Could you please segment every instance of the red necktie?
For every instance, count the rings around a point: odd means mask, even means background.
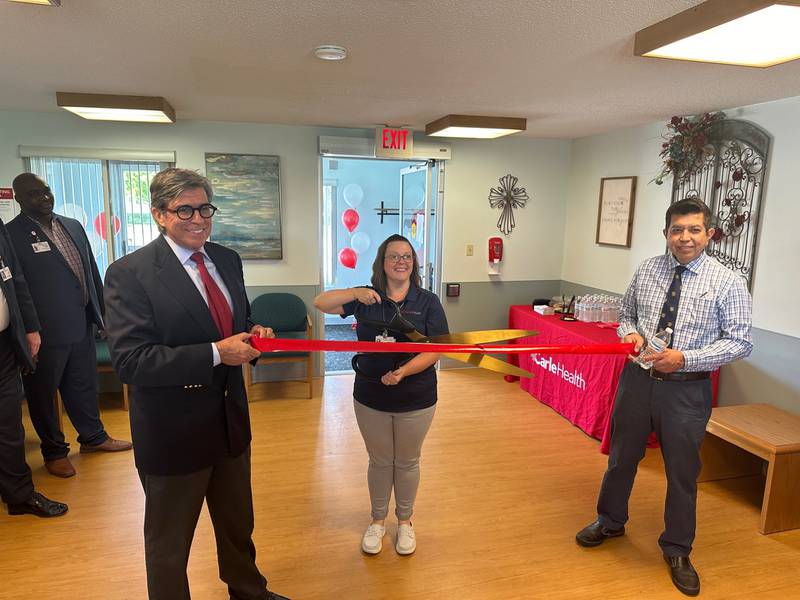
[[[212,317],[223,339],[231,336],[233,327],[231,310],[223,293],[208,271],[204,263],[204,255],[200,252],[196,252],[190,257],[196,264],[206,291],[208,302],[208,306]]]

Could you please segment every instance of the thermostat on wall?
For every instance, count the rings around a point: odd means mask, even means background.
[[[446,283],[446,297],[460,297],[460,283]]]

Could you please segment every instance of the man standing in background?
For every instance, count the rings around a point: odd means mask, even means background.
[[[41,441],[41,449],[47,470],[57,477],[72,477],[76,472],[68,458],[69,446],[59,428],[55,404],[56,391],[60,392],[66,412],[77,432],[81,452],[114,452],[132,449],[131,443],[109,437],[100,419],[97,392],[95,328],[104,329],[103,314],[102,281],[87,237],[80,222],[53,213],[54,198],[48,185],[33,173],[23,173],[13,180],[13,190],[22,213],[7,224],[8,231],[25,275],[41,326],[42,345],[35,372],[24,375],[23,380],[31,420]]]

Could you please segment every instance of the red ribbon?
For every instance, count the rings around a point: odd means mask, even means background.
[[[517,344],[508,345],[490,344],[449,344],[414,342],[381,342],[292,339],[261,338],[253,335],[250,339],[252,346],[262,352],[278,352],[282,351],[301,352],[334,351],[334,352],[407,353],[433,352],[438,353],[498,353],[509,354],[532,353],[549,355],[558,354],[632,354],[634,350],[634,343],[559,345],[539,345]]]

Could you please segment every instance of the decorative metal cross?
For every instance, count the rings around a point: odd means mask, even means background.
[[[491,188],[488,199],[489,203],[492,208],[502,208],[501,215],[497,223],[497,227],[505,235],[509,235],[515,226],[515,221],[513,213],[513,208],[520,208],[524,207],[529,198],[525,188],[521,187],[517,187],[518,178],[510,174],[499,178],[500,186]]]

